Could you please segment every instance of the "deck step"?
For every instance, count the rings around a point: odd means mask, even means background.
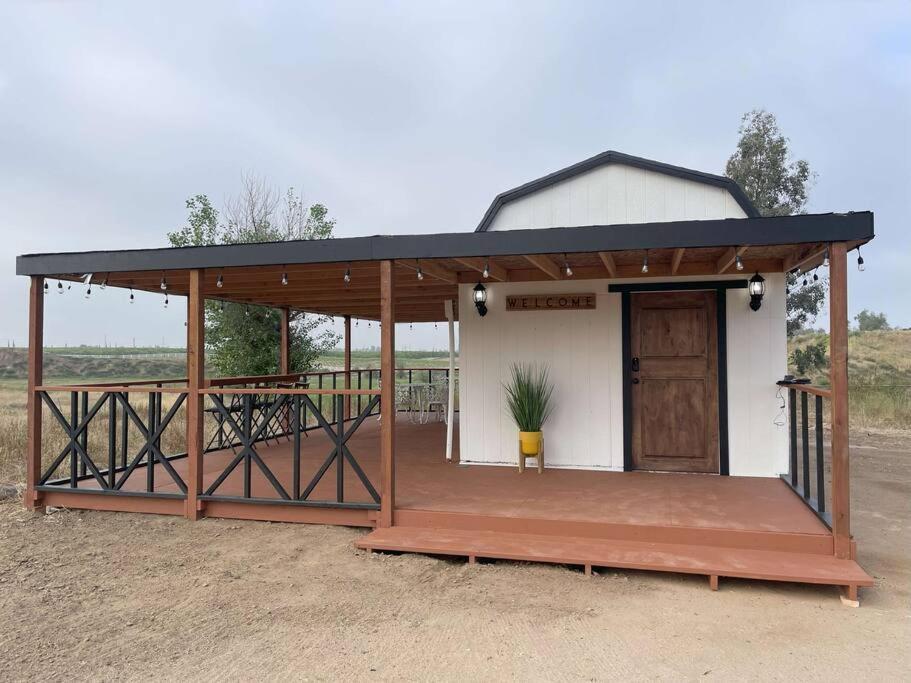
[[[815,554],[696,545],[605,540],[591,538],[542,536],[533,534],[408,527],[378,528],[357,541],[357,546],[362,549],[444,555],[562,564],[682,573],[842,586],[873,586],[873,580],[856,562]]]

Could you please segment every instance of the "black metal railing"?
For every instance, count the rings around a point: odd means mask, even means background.
[[[339,370],[264,376],[212,379],[201,393],[203,397],[203,441],[205,457],[231,449],[230,461],[215,483],[203,489],[202,496],[223,499],[219,489],[235,468],[242,466],[244,483],[240,500],[263,500],[252,495],[254,466],[271,486],[269,502],[286,501],[307,505],[376,508],[380,496],[350,449],[350,438],[368,417],[379,414],[380,369],[364,368],[347,372]],[[187,484],[174,462],[186,457],[186,379],[159,380],[36,387],[36,396],[51,416],[42,431],[42,453],[46,456],[35,488],[39,490],[186,498]],[[316,430],[324,432],[334,446],[307,484],[301,481],[301,438]],[[285,487],[256,449],[291,443],[291,483]],[[397,384],[432,383],[449,380],[449,368],[399,368],[395,372]],[[365,501],[345,500],[345,469],[353,471],[367,493]],[[337,463],[335,495],[315,500],[314,492],[332,465]],[[399,411],[413,409],[407,402],[396,405]]]
[[[223,389],[205,392],[214,408],[206,413],[218,420],[219,428],[229,430],[233,455],[201,496],[200,500],[271,503],[279,502],[307,506],[370,509],[379,509],[380,496],[350,447],[349,441],[366,419],[379,411],[379,390],[309,389]],[[302,436],[306,435],[305,422],[308,415],[316,421],[316,428],[325,431],[331,446],[318,468],[303,482]],[[349,468],[366,492],[367,500],[351,500],[346,491],[346,472]],[[270,431],[273,438],[287,437],[290,442],[290,453],[276,451],[264,459],[260,444],[269,445]],[[314,493],[334,464],[335,478],[334,496],[315,497]],[[345,398],[364,397],[365,404],[356,415],[346,420]],[[254,492],[254,465],[267,483]],[[331,415],[326,415],[314,397],[325,398],[332,406]],[[276,434],[276,425],[288,425]],[[289,457],[291,474],[286,473]],[[240,469],[233,482],[228,481]]]
[[[779,384],[787,388],[789,424],[789,470],[787,475],[782,475],[782,479],[791,487],[825,524],[831,528],[831,514],[827,499],[827,487],[831,474],[826,458],[824,427],[824,400],[831,397],[829,390],[809,385]],[[812,398],[812,412],[810,407]]]
[[[185,390],[131,384],[122,386],[104,385],[89,387],[40,387],[35,393],[61,431],[48,430],[42,437],[43,451],[61,449],[49,464],[43,465],[36,489],[54,491],[66,490],[97,493],[157,495],[184,498],[187,491],[186,483],[174,468],[172,461],[186,457],[184,417],[181,410],[187,395]],[[156,464],[166,473],[168,481],[176,486],[180,493],[156,491]],[[53,395],[61,393],[69,394],[69,416],[65,416]],[[163,446],[164,438],[177,447],[169,448]],[[164,411],[163,396],[170,398]]]

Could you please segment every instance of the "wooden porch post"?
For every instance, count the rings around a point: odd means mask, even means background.
[[[830,378],[831,392],[832,466],[832,524],[836,557],[847,558],[851,555],[849,468],[848,383],[847,356],[848,338],[847,293],[847,251],[845,242],[831,243],[829,251],[830,261],[829,277],[830,283],[829,309],[830,313]]]
[[[290,373],[290,308],[280,308],[281,315],[280,330],[281,337],[280,344],[279,369],[279,374],[285,375]]]
[[[40,511],[43,507],[40,494],[35,490],[42,473],[42,404],[35,388],[43,383],[43,359],[44,277],[32,275],[29,297],[27,408],[27,483],[23,501],[27,508],[34,511]]]
[[[186,517],[191,520],[197,520],[201,516],[202,506],[198,498],[202,491],[203,455],[203,404],[204,396],[200,392],[205,386],[204,316],[205,312],[205,304],[202,288],[204,270],[194,268],[190,273],[189,289],[187,304],[187,408],[186,441],[188,457],[188,471]]]
[[[347,390],[351,388],[351,315],[344,315],[344,388]],[[351,415],[350,405],[351,401],[350,395],[346,395],[344,399],[344,413],[345,419],[350,419]]]
[[[382,527],[390,527],[393,523],[395,475],[394,460],[395,428],[396,413],[394,404],[395,392],[395,324],[393,278],[393,261],[384,259],[380,264],[381,312],[381,371],[380,376],[381,388],[381,508],[377,526]]]

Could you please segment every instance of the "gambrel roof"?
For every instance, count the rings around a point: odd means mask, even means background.
[[[609,150],[583,161],[501,193],[495,197],[475,231],[486,232],[494,220],[498,212],[505,204],[532,194],[608,164],[619,164],[725,189],[730,194],[748,217],[753,218],[760,216],[759,212],[737,183],[730,178],[685,168]]]

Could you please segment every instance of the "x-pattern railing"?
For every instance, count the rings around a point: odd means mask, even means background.
[[[138,467],[144,466],[146,474],[145,493],[155,493],[155,464],[161,465],[184,495],[187,491],[186,484],[171,464],[170,459],[161,449],[161,438],[185,400],[186,394],[180,392],[164,417],[160,417],[160,395],[149,392],[147,423],[140,418],[125,392],[115,391],[102,392],[91,408],[79,416],[78,402],[79,392],[71,391],[71,416],[68,420],[47,391],[40,391],[39,395],[66,435],[68,442],[40,477],[39,486],[52,486],[57,490],[68,483],[70,488],[79,488],[79,481],[92,478],[102,491],[120,492],[126,482]],[[87,450],[87,429],[106,403],[108,407],[108,460],[106,468],[100,469]],[[126,448],[125,430],[127,418],[134,425],[144,443],[125,466],[116,467],[117,433],[116,417],[118,404],[124,419],[122,446]],[[69,478],[50,480],[67,457],[69,457]],[[87,407],[87,392],[83,392],[83,405]],[[89,475],[80,475],[80,468],[87,471]]]
[[[240,412],[234,402],[226,406],[223,395],[216,393],[209,394],[219,420],[233,432],[231,440],[240,446],[225,468],[204,492],[202,499],[236,498],[218,493],[219,489],[233,472],[242,466],[243,486],[242,499],[263,500],[261,496],[252,496],[252,472],[254,463],[281,500],[296,504],[340,507],[377,508],[381,497],[348,446],[350,439],[379,403],[379,394],[371,394],[367,404],[349,424],[344,418],[344,395],[333,393],[335,422],[328,420],[317,403],[304,390],[291,393],[270,393],[272,400],[261,415],[256,415],[256,393],[242,394]],[[292,479],[290,493],[257,451],[257,443],[262,442],[270,427],[283,416],[287,417],[292,444]],[[302,415],[310,412],[332,443],[331,450],[306,486],[301,487],[301,453]],[[351,468],[372,500],[372,503],[350,502],[345,500],[345,464]],[[335,463],[336,493],[334,501],[313,500],[311,495]],[[234,416],[239,413],[241,417],[240,424]]]
[[[271,439],[275,441],[281,438],[287,438],[291,436],[289,424],[284,411],[269,414],[273,402],[268,394],[254,396],[252,400],[252,417],[255,425],[262,425],[263,429],[258,429],[259,438],[267,442]],[[225,404],[224,394],[218,397],[222,407],[215,406],[206,411],[214,414],[217,420],[215,430],[206,445],[204,451],[209,452],[226,448],[230,448],[236,453],[237,447],[243,445],[242,441],[230,437],[225,428],[228,423],[225,419],[226,412],[233,414],[242,413],[245,409],[245,402],[242,396],[237,394],[232,394],[229,403]]]

